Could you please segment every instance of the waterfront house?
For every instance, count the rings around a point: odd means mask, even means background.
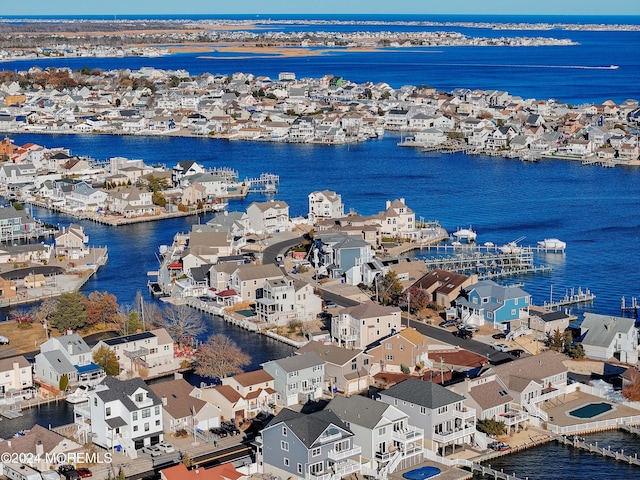
[[[376,478],[386,478],[388,474],[414,466],[423,461],[423,448],[424,430],[410,424],[408,415],[392,405],[362,396],[356,395],[348,397],[337,395],[325,408],[335,413],[354,434],[354,443],[362,447],[362,462],[368,462],[368,468],[374,471]]]
[[[107,208],[112,212],[123,215],[126,218],[155,215],[157,207],[153,204],[152,197],[152,192],[143,191],[137,187],[133,186],[128,188],[121,188],[109,191],[109,196],[106,201]]]
[[[638,363],[638,332],[635,327],[635,319],[596,314],[588,312],[584,314],[584,319],[580,326],[583,347],[587,358],[605,361],[614,360],[624,363],[633,364]]]
[[[309,352],[304,354],[287,357],[262,364],[263,369],[274,378],[274,388],[277,393],[277,404],[287,406],[317,400],[322,396],[325,373],[325,362],[315,353]]]
[[[310,341],[296,351],[297,356],[310,352],[316,353],[319,357],[325,361],[325,381],[330,392],[340,392],[346,395],[352,395],[367,389],[370,383],[370,379],[372,364],[370,355],[365,353],[359,349],[349,349],[338,346],[334,344],[328,344],[317,341]]]
[[[361,447],[354,443],[353,434],[334,412],[326,409],[309,414],[298,413],[284,408],[262,431],[256,440],[258,445],[257,455],[258,472],[282,478],[320,480],[331,478],[341,478],[361,471]]]
[[[78,259],[84,257],[88,252],[87,244],[88,242],[88,236],[86,235],[82,226],[77,224],[70,224],[68,228],[64,228],[55,235],[55,255],[64,255],[71,259]]]
[[[115,353],[122,371],[126,371],[133,375],[138,371],[140,367],[147,368],[162,367],[169,368],[174,359],[174,342],[172,338],[164,328],[160,328],[149,331],[100,340],[96,343],[92,349],[94,353],[101,347],[106,346]]]
[[[403,367],[412,370],[425,368],[430,368],[433,363],[429,360],[428,349],[429,344],[428,338],[413,328],[406,328],[401,331],[380,339],[367,347],[366,351],[372,358],[372,362],[380,367],[380,371],[401,373]]]
[[[340,345],[350,348],[362,348],[382,338],[398,332],[401,326],[401,312],[400,307],[384,306],[371,302],[367,302],[343,309],[338,316],[332,318],[331,331],[332,339]]]
[[[429,300],[440,306],[445,307],[451,306],[454,300],[459,297],[462,290],[467,287],[477,282],[477,275],[468,276],[439,269],[436,269],[429,272],[424,275],[409,288],[412,289],[417,288],[425,291],[429,295]]]
[[[531,417],[535,417],[539,420],[547,420],[546,414],[538,407],[539,403],[562,395],[566,390],[568,368],[563,364],[567,357],[557,352],[548,350],[536,355],[524,357],[511,362],[493,366],[482,374],[483,377],[495,374],[503,385],[507,387],[508,394],[513,398],[514,403],[525,409]]]
[[[314,319],[322,310],[322,299],[314,291],[313,287],[306,282],[297,281],[287,275],[280,278],[266,280],[263,285],[262,297],[256,299],[256,312],[259,319],[259,323],[263,324],[283,326],[294,320],[308,321]]]
[[[266,202],[252,202],[247,208],[247,220],[246,218],[247,231],[259,234],[271,234],[283,231],[292,231],[292,225],[289,218],[289,207],[287,203],[282,201],[268,201]]]
[[[119,446],[123,454],[133,458],[137,458],[137,450],[149,445],[155,445],[163,439],[162,401],[142,379],[138,378],[123,381],[113,377],[106,377],[96,389],[88,393],[88,402],[75,405],[74,412],[75,423],[78,427],[78,438],[89,439],[98,446],[111,450]]]
[[[532,330],[536,339],[543,340],[553,334],[556,330],[562,333],[566,331],[569,327],[570,322],[577,320],[577,317],[561,310],[549,311],[539,307],[534,306],[530,306],[529,312],[531,318],[522,320],[520,326]],[[512,327],[516,326],[514,321]]]
[[[77,185],[74,190],[65,195],[65,202],[68,207],[74,210],[84,210],[92,212],[105,206],[105,203],[109,195],[107,192],[92,187],[85,182],[82,182]]]
[[[519,287],[515,286],[502,286],[491,280],[483,280],[465,288],[462,295],[456,299],[455,303],[460,313],[460,317],[464,322],[482,326],[486,322],[492,324],[494,328],[503,329],[512,321],[529,317],[530,295]]]
[[[377,217],[381,228],[380,232],[383,237],[390,237],[396,239],[403,238],[417,238],[418,232],[415,227],[415,212],[406,205],[404,197],[392,201],[386,200],[386,209],[378,213]]]
[[[464,381],[451,386],[450,390],[466,397],[465,403],[476,410],[478,420],[493,420],[504,423],[509,434],[512,429],[518,430],[525,427],[530,415],[521,407],[514,402],[506,386],[497,375],[493,374],[470,379],[468,378]]]
[[[394,385],[388,389],[379,392],[381,401],[397,408],[408,416],[408,424],[424,430],[424,446],[444,456],[447,452],[447,447],[451,447],[452,451],[458,446],[466,444],[475,445],[476,429],[476,410],[465,405],[465,397],[454,392],[436,383],[410,378]]]
[[[0,209],[0,242],[12,241],[27,235],[33,234],[37,227],[37,223],[29,214],[27,210],[18,210],[12,205]]]
[[[17,287],[15,281],[7,279],[0,277],[0,298],[8,300],[15,299],[17,296]],[[0,262],[2,258],[2,252],[0,249]]]
[[[245,264],[238,266],[232,264],[232,272],[229,279],[228,288],[232,288],[236,291],[243,301],[247,300],[251,302],[255,302],[255,300],[263,297],[265,281],[282,279],[283,273],[281,269],[274,264],[257,265],[249,264]],[[221,269],[219,265],[215,267],[217,272],[227,271],[227,267]]]
[[[57,459],[65,456],[70,452],[83,452],[81,445],[70,439],[65,437],[51,429],[35,424],[21,435],[17,435],[5,440],[0,441],[0,452],[7,454],[14,458],[26,459],[22,462],[29,467],[34,468],[42,472],[47,471],[51,468],[57,468],[58,464]],[[32,480],[32,476],[17,477],[13,476],[5,469],[3,473],[6,478]],[[13,463],[14,467],[18,467],[18,462],[5,462],[5,466]]]
[[[177,163],[172,169],[172,173],[171,182],[174,187],[180,186],[183,178],[192,175],[199,173],[205,173],[205,169],[203,165],[198,164],[194,161],[190,160],[182,160]]]
[[[31,163],[27,163],[17,164],[5,162],[0,165],[0,186],[6,187],[10,189],[20,184],[33,184],[36,178],[36,167]]]
[[[311,224],[317,223],[318,221],[335,218],[340,218],[344,216],[344,205],[341,196],[334,191],[324,190],[311,192],[308,197],[309,211],[308,217]]]
[[[35,357],[35,376],[37,381],[58,389],[63,375],[67,376],[70,386],[81,384],[95,384],[100,382],[105,376],[104,370],[92,362],[92,352],[86,343],[77,333],[51,338],[40,345],[40,352]]]
[[[193,386],[181,377],[176,379],[153,384],[149,386],[162,403],[162,415],[164,428],[167,433],[174,433],[180,430],[185,430],[192,434],[194,429],[207,430],[214,427],[219,427],[221,414],[218,407],[202,399],[201,389]]]
[[[0,404],[9,403],[26,398],[30,398],[33,393],[33,381],[32,366],[23,355],[16,356],[0,359]]]

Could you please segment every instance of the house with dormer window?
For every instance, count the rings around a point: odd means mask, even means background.
[[[106,377],[100,385],[88,393],[88,402],[79,404],[74,407],[74,416],[80,438],[90,438],[93,443],[106,449],[118,449],[131,458],[137,458],[137,451],[145,446],[154,445],[163,440],[163,421],[161,400],[143,380],[138,378],[123,381],[113,377]]]
[[[334,412],[327,409],[309,414],[298,413],[284,408],[262,431],[256,442],[258,444],[257,455],[258,472],[282,478],[318,480],[338,479],[361,471],[361,448],[354,443],[354,435]]]
[[[325,375],[325,362],[315,352],[309,352],[302,355],[297,355],[267,362],[262,365],[263,369],[274,378],[274,388],[277,393],[277,404],[287,406],[294,405],[319,399],[322,395]]]

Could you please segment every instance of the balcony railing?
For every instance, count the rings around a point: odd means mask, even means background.
[[[474,426],[465,426],[464,428],[460,428],[453,431],[438,433],[433,433],[433,440],[439,443],[448,443],[458,439],[464,438],[466,436],[474,434],[476,430]]]
[[[472,418],[476,416],[476,411],[474,408],[470,408],[466,407],[465,409],[461,410],[453,410],[453,414],[454,418],[467,419],[468,419]]]
[[[352,457],[353,456],[361,454],[362,450],[360,446],[353,445],[351,449],[345,450],[337,451],[333,449],[328,452],[328,458],[332,460],[337,461]]]
[[[388,462],[393,456],[396,452],[397,451],[389,451],[385,452],[375,452],[375,460],[382,463]]]
[[[413,426],[407,426],[401,430],[393,431],[392,434],[392,438],[403,443],[412,442],[424,438],[424,430]]]
[[[529,417],[529,414],[525,412],[516,410],[512,410],[495,416],[495,420],[501,421],[510,426],[514,425],[520,422],[526,421]]]

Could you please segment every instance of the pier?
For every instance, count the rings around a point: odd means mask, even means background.
[[[572,287],[569,294],[568,291],[563,298],[557,301],[553,301],[552,294],[549,302],[544,301],[543,307],[547,309],[555,309],[571,305],[583,303],[588,303],[592,302],[596,297],[588,288],[583,291],[580,286],[576,293]]]
[[[561,443],[572,447],[578,449],[592,453],[596,453],[628,464],[640,466],[640,460],[636,454],[632,456],[624,454],[624,450],[619,451],[611,450],[611,446],[605,448],[598,446],[598,442],[591,444],[577,437],[573,437],[573,439],[561,436],[556,439]]]
[[[244,180],[245,185],[247,185],[249,189],[248,192],[251,193],[273,194],[277,193],[277,189],[279,185],[280,178],[279,175],[267,173],[263,173],[257,178],[248,178]]]
[[[628,313],[634,314],[637,318],[638,308],[638,302],[636,297],[631,297],[631,304],[627,305],[625,297],[622,297],[621,302],[621,311],[623,314]]]

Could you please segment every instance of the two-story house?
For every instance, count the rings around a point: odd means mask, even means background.
[[[316,480],[338,479],[361,471],[360,456],[362,449],[353,442],[353,434],[334,412],[324,409],[307,415],[284,408],[263,430],[256,440],[258,445],[257,455],[258,473],[265,473],[282,478]]]
[[[274,378],[274,388],[277,393],[277,404],[287,406],[303,403],[319,399],[322,395],[325,375],[325,362],[316,353],[310,352],[301,355],[297,355],[267,362],[262,365],[263,369]]]
[[[263,297],[265,282],[272,280],[277,280],[282,279],[283,273],[281,269],[274,264],[257,265],[249,264],[237,266],[234,265],[233,272],[230,277],[228,288],[232,288],[236,291],[243,301],[247,300],[252,302]]]
[[[362,265],[370,261],[373,256],[370,244],[361,237],[342,233],[324,233],[315,237],[314,256],[314,262],[320,274],[324,273],[333,278],[338,278],[344,275],[348,284],[359,284],[362,280]]]
[[[403,470],[421,463],[423,459],[423,447],[424,431],[420,428],[410,425],[408,415],[394,406],[359,395],[354,395],[349,397],[337,396],[327,405],[326,409],[330,410],[336,414],[354,434],[354,442],[362,448],[363,461],[368,460],[369,466],[375,473],[376,478],[386,478],[388,474],[398,470]]]
[[[429,296],[430,300],[440,306],[449,307],[455,299],[459,297],[462,290],[463,289],[477,282],[477,275],[468,276],[439,269],[436,269],[429,272],[424,275],[409,288],[418,288],[424,290]]]
[[[405,328],[399,332],[383,338],[367,347],[367,352],[372,358],[373,363],[379,365],[381,371],[392,372],[401,372],[403,366],[409,368],[410,370],[428,368],[432,365],[428,355],[428,338],[413,328]]]
[[[424,430],[425,442],[425,447],[435,451],[444,456],[450,446],[452,453],[456,447],[466,444],[472,445],[475,443],[476,427],[476,410],[465,405],[465,397],[449,390],[436,383],[410,378],[399,383],[379,393],[381,401],[396,407],[408,416],[409,424]]]
[[[369,385],[372,362],[369,356],[359,349],[349,349],[338,346],[335,344],[327,344],[317,341],[310,341],[296,351],[297,356],[310,352],[316,353],[319,357],[325,361],[325,380],[329,391],[334,392],[339,392],[349,395],[355,394],[367,389]]]
[[[18,400],[31,397],[33,385],[32,366],[23,355],[0,359],[0,404],[4,403],[11,398]]]
[[[28,214],[27,210],[18,211],[13,205],[11,205],[4,208],[0,209],[0,241],[5,242],[14,240],[23,236],[32,234],[35,230],[37,226],[36,221]]]
[[[415,227],[415,212],[406,205],[404,197],[392,201],[386,200],[386,209],[377,215],[381,229],[381,235],[385,237],[398,238],[417,238],[418,231]]]
[[[166,365],[173,361],[174,357],[174,341],[164,328],[134,334],[116,337],[99,341],[91,350],[95,352],[104,345],[115,353],[119,363],[121,370],[128,370],[133,373],[141,366],[147,368],[151,368],[162,365]]]
[[[81,384],[98,384],[105,376],[104,370],[93,362],[92,352],[86,343],[78,334],[75,333],[49,339],[40,346],[40,353],[35,356],[35,376],[38,381],[49,385],[55,389],[59,388],[61,378],[66,374],[69,386]]]
[[[334,191],[325,190],[321,191],[315,191],[309,194],[308,198],[309,208],[309,212],[308,216],[310,223],[314,224],[319,221],[334,218],[340,218],[344,216],[344,205],[341,196]]]
[[[314,291],[313,287],[308,283],[296,280],[286,275],[278,279],[266,280],[263,286],[262,297],[256,300],[256,313],[261,323],[272,325],[285,325],[290,321],[295,319],[305,321],[314,319],[322,310],[322,299]]]
[[[582,343],[586,356],[594,359],[607,361],[613,358],[618,361],[635,365],[638,361],[638,332],[636,328],[634,319],[630,318],[616,317],[590,313],[586,313],[580,327],[583,338]]]
[[[87,247],[88,240],[88,236],[86,235],[82,226],[75,224],[71,224],[68,228],[64,228],[55,235],[55,249],[56,255],[65,255],[70,258],[83,258],[89,251]]]
[[[270,234],[287,231],[291,231],[292,227],[289,217],[289,207],[287,203],[283,201],[268,201],[266,202],[253,202],[247,208],[247,218],[246,220],[247,230],[260,234]]]
[[[492,324],[495,329],[504,329],[513,321],[529,317],[530,295],[518,286],[502,286],[491,280],[482,280],[464,289],[464,292],[455,302],[463,322],[477,325]]]
[[[163,439],[162,401],[142,379],[138,378],[122,381],[112,377],[106,377],[101,384],[97,386],[95,390],[88,393],[88,403],[77,404],[74,409],[75,423],[78,427],[78,434],[83,438],[89,438],[97,445],[110,450],[120,447],[124,454],[132,458],[137,458],[137,450],[149,445],[155,445]]]
[[[155,215],[157,207],[153,204],[152,197],[152,192],[141,191],[137,186],[126,188],[121,188],[117,190],[111,191],[109,196],[106,201],[106,205],[109,210],[128,218],[136,217],[146,215]]]
[[[332,318],[331,333],[333,340],[340,345],[350,348],[362,348],[382,338],[399,331],[401,324],[401,312],[400,307],[384,306],[371,302],[366,302],[355,306],[346,308],[337,316]]]

